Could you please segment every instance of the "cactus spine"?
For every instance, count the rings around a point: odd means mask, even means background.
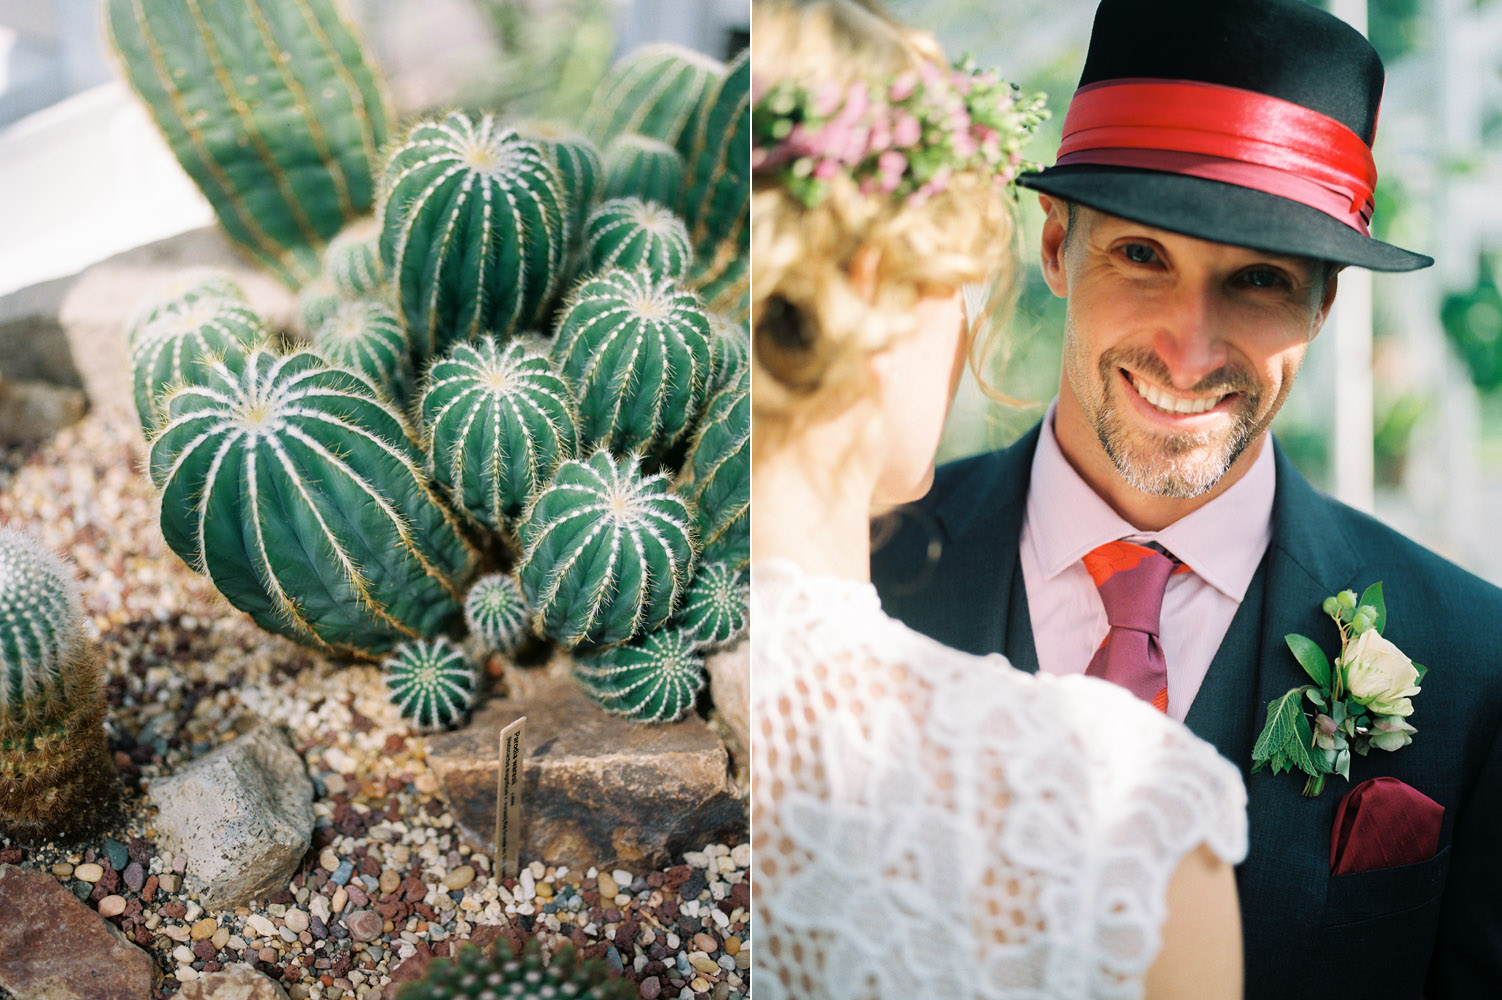
[[[454,502],[479,523],[495,530],[520,515],[529,497],[550,478],[560,463],[577,454],[576,418],[569,386],[554,372],[549,361],[516,342],[503,347],[490,337],[475,344],[457,344],[430,369],[420,407],[429,438],[429,460],[435,479],[448,491]]]
[[[143,434],[149,439],[165,421],[162,402],[169,389],[200,380],[205,374],[204,363],[219,359],[242,360],[246,349],[267,337],[259,318],[249,307],[235,300],[201,295],[157,309],[152,319],[137,331],[130,353],[135,406]]]
[[[590,270],[597,272],[614,268],[628,270],[645,269],[662,278],[680,282],[686,278],[693,258],[687,230],[681,220],[660,205],[635,198],[624,198],[606,201],[590,217],[586,225],[585,236]]]
[[[573,674],[586,693],[608,711],[641,722],[661,723],[678,719],[692,707],[705,678],[702,658],[697,654],[697,642],[687,629],[669,627],[652,632],[634,641],[616,646],[577,660]]]
[[[713,398],[707,407],[690,455],[689,472],[692,479],[688,491],[697,508],[699,536],[704,560],[724,560],[738,568],[749,563],[750,507],[750,389],[749,368],[742,367],[738,378]]]
[[[399,404],[405,403],[412,382],[406,336],[399,319],[390,309],[379,301],[365,299],[339,302],[333,312],[315,331],[313,349],[333,366],[345,368],[363,376],[384,398]]]
[[[453,958],[437,958],[431,963],[422,979],[402,985],[396,1000],[503,1000],[508,997],[535,1000],[552,997],[580,1000],[639,1000],[638,988],[625,978],[612,974],[603,961],[582,959],[571,943],[562,944],[549,962],[543,959],[537,939],[529,939],[519,955],[504,938],[497,940],[490,956],[466,942]]]
[[[636,133],[677,147],[688,130],[696,109],[705,94],[723,75],[725,69],[720,63],[701,54],[672,44],[653,44],[638,48],[614,66],[597,89],[584,118],[586,132],[597,142],[604,143],[623,133]]]
[[[658,454],[684,438],[701,406],[709,375],[709,321],[694,295],[646,272],[611,270],[584,281],[571,293],[552,352],[558,368],[575,387],[579,403],[581,442],[588,448],[603,446],[618,454],[644,449]]]
[[[633,134],[616,137],[607,147],[604,154],[605,181],[602,195],[607,199],[634,197],[657,203],[676,213],[681,211],[684,194],[684,166],[682,158],[672,146],[654,139]]]
[[[714,562],[701,565],[696,571],[688,589],[685,602],[677,621],[702,647],[710,648],[728,645],[741,635],[747,624],[749,583],[746,571],[735,569],[725,562]]]
[[[84,635],[80,599],[69,568],[32,535],[0,525],[0,832],[25,843],[85,835],[112,815],[119,788],[105,736],[103,674],[97,651]]]
[[[691,571],[693,555],[693,529],[686,501],[670,491],[663,475],[639,476],[634,457],[618,461],[602,449],[583,461],[563,462],[547,488],[542,491],[518,530],[524,549],[518,572],[519,582],[533,610],[537,629],[566,646],[619,642],[668,622],[679,603]]]
[[[401,643],[384,662],[385,682],[392,703],[404,717],[422,729],[448,729],[462,721],[473,707],[478,681],[477,671],[453,642],[445,637]]]
[[[509,653],[514,652],[529,635],[528,620],[532,612],[516,580],[508,574],[492,574],[479,578],[470,589],[465,599],[465,618],[471,634],[479,639],[486,649]]]
[[[563,186],[547,152],[485,115],[477,121],[459,112],[418,124],[392,156],[383,175],[381,256],[397,292],[418,368],[456,341],[472,339],[487,331],[505,335],[534,321],[555,290],[567,249]]]
[[[228,234],[289,285],[297,286],[317,275],[322,247],[347,223],[368,212],[374,197],[373,166],[386,137],[388,116],[385,103],[358,39],[329,0],[281,3],[264,0],[106,0],[107,29],[132,86],[145,101],[180,163],[207,197]]]
[[[366,656],[381,653],[402,639],[432,636],[455,622],[461,612],[460,587],[471,572],[475,555],[427,487],[417,447],[407,438],[398,415],[359,378],[304,350],[282,357],[257,348],[239,365],[213,363],[201,384],[180,388],[168,401],[169,422],[152,442],[149,471],[162,491],[161,527],[169,546],[194,569],[206,573],[232,604],[250,614],[261,627],[311,645]]]

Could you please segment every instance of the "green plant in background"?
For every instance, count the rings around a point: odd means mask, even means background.
[[[180,163],[208,198],[224,230],[258,262],[291,286],[299,286],[319,274],[319,252],[346,224],[369,212],[375,195],[374,168],[387,133],[388,107],[358,38],[330,0],[195,0],[105,0],[108,35],[131,86],[142,96]]]
[[[204,375],[204,362],[214,360],[243,360],[245,351],[268,336],[259,318],[242,299],[212,296],[201,288],[191,291],[186,298],[164,303],[161,307],[147,310],[151,318],[131,331],[129,354],[136,409],[144,436],[150,438],[165,421],[161,403],[167,390],[196,381]]]
[[[472,709],[478,686],[478,673],[456,645],[445,637],[401,643],[382,664],[391,703],[397,707],[401,715],[419,728],[432,730],[452,728],[464,719]]]
[[[1492,392],[1502,385],[1502,293],[1499,289],[1496,260],[1482,256],[1477,280],[1471,289],[1446,295],[1442,305],[1441,318],[1447,337],[1468,368],[1473,382],[1481,392]]]
[[[586,224],[585,239],[590,269],[596,272],[611,269],[648,270],[658,277],[680,282],[687,278],[692,256],[687,228],[677,216],[660,205],[635,198],[620,198],[605,202],[591,214]]]
[[[576,998],[580,1000],[639,1000],[638,988],[630,981],[611,972],[601,960],[583,960],[571,944],[564,944],[546,961],[535,938],[528,940],[519,955],[505,939],[498,939],[490,956],[466,941],[453,958],[435,958],[421,980],[402,984],[396,1000],[479,1000],[487,996],[497,998]]]
[[[691,582],[677,623],[704,648],[712,648],[731,644],[744,632],[748,619],[747,607],[749,586],[748,573],[743,569],[736,569],[726,562],[712,562],[699,565]]]
[[[465,618],[471,635],[479,639],[485,649],[508,653],[515,652],[531,634],[528,621],[531,616],[531,610],[516,580],[508,574],[497,573],[480,577],[471,587],[465,600]]]
[[[692,707],[705,681],[704,665],[695,636],[686,629],[669,627],[648,633],[640,638],[578,658],[573,673],[586,692],[607,711],[643,722],[667,722],[680,718]]]
[[[103,671],[96,648],[87,640],[78,591],[70,568],[31,534],[0,525],[0,833],[26,844],[85,836],[113,816],[120,789],[104,731]]]
[[[541,4],[532,0],[477,0],[478,6],[492,26],[499,50],[494,79],[480,82],[473,97],[476,106],[501,108],[510,116],[558,119],[573,116],[590,102],[616,48],[610,0],[550,0]]]

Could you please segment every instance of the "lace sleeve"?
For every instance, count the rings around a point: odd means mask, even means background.
[[[1159,945],[1167,882],[1182,857],[1203,842],[1228,862],[1239,861],[1246,849],[1245,794],[1235,768],[1180,726],[1115,687],[1089,679],[1035,677],[1015,671],[1000,656],[977,658],[946,649],[883,615],[871,588],[757,567],[753,589],[753,821],[758,990],[763,1000],[946,997],[992,1000],[1046,997],[1136,998]]]

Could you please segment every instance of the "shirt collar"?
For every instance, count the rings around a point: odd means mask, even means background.
[[[1199,577],[1232,600],[1241,601],[1271,538],[1271,519],[1276,480],[1273,448],[1266,442],[1246,474],[1219,496],[1158,532],[1138,532],[1091,489],[1062,454],[1053,430],[1057,397],[1044,416],[1032,467],[1024,534],[1034,548],[1034,558],[1047,579],[1052,579],[1102,543],[1123,538],[1143,543],[1157,542],[1190,567]]]

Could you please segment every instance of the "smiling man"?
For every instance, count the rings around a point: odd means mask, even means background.
[[[1384,71],[1372,46],[1345,23],[1299,0],[1104,0],[1099,8],[1079,89],[1070,104],[1056,165],[1022,181],[1041,193],[1043,277],[1067,303],[1061,391],[1041,423],[1010,448],[940,468],[924,501],[897,516],[893,535],[873,556],[873,574],[887,611],[945,643],[974,653],[1004,652],[1015,667],[1055,675],[1086,673],[1123,686],[1186,724],[1242,769],[1249,790],[1250,854],[1238,871],[1245,935],[1246,996],[1255,1000],[1351,995],[1442,1000],[1495,995],[1502,972],[1502,679],[1502,593],[1371,519],[1314,491],[1267,433],[1335,299],[1343,266],[1407,272],[1433,261],[1370,237],[1376,173],[1371,154]],[[1429,671],[1411,705],[1412,744],[1359,757],[1317,797],[1304,798],[1302,776],[1252,771],[1252,751],[1272,700],[1308,681],[1283,637],[1301,633],[1336,654],[1340,636],[1320,606],[1328,596],[1382,582],[1388,613],[1384,637]]]

